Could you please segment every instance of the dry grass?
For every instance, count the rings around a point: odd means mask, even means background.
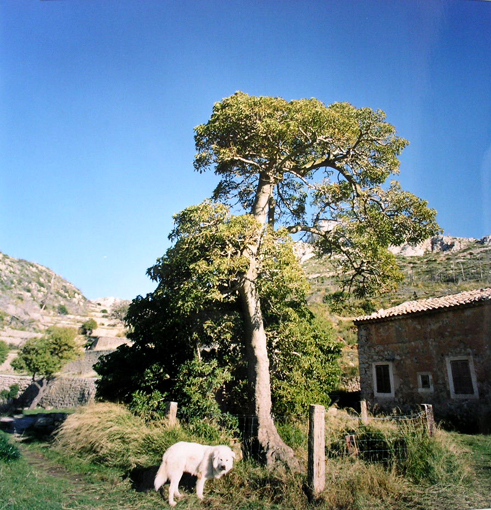
[[[420,508],[421,501],[429,502],[428,494],[447,494],[459,491],[471,472],[462,461],[461,451],[448,434],[439,431],[429,442],[409,425],[398,425],[389,421],[374,422],[367,428],[340,410],[335,416],[328,416],[326,423],[327,448],[330,453],[327,464],[326,487],[316,507],[323,510],[397,509]],[[130,413],[125,407],[112,404],[95,404],[81,409],[67,419],[57,436],[55,444],[57,450],[71,453],[91,462],[115,467],[127,473],[134,467],[146,467],[158,465],[163,451],[176,441],[185,440],[206,442],[184,427],[169,428],[165,422],[148,423]],[[295,508],[301,510],[310,508],[303,489],[307,481],[305,474],[298,475],[283,471],[270,472],[250,462],[238,462],[231,473],[222,479],[209,481],[207,487],[206,508],[253,510]],[[366,434],[389,446],[403,437],[407,455],[403,462],[364,458],[361,454],[348,456],[338,450],[346,434]],[[306,423],[289,423],[288,427],[298,457],[305,464],[307,453],[304,439]],[[194,493],[189,493],[178,505],[183,509],[195,509],[197,502]],[[298,428],[298,436],[292,433]]]
[[[66,420],[56,436],[54,445],[56,449],[67,451],[86,458],[88,461],[113,467],[129,470],[137,466],[146,466],[158,463],[164,451],[172,444],[188,437],[180,427],[169,428],[165,421],[149,425],[142,419],[134,415],[123,406],[109,403],[99,403],[80,408],[78,412],[71,415]]]

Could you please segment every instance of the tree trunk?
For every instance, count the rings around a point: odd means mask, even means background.
[[[300,468],[292,449],[285,444],[278,433],[271,414],[272,407],[269,365],[269,359],[267,351],[267,339],[263,321],[260,300],[257,290],[257,278],[259,243],[259,239],[255,246],[250,246],[248,255],[250,262],[248,271],[240,290],[241,299],[243,307],[246,332],[246,353],[248,365],[248,378],[253,405],[251,410],[257,418],[257,428],[254,433],[258,436],[253,438],[256,443],[258,456],[269,468],[279,464],[284,464],[295,471]],[[253,209],[253,214],[258,221],[265,226],[268,216],[270,199],[274,185],[263,175],[259,184]]]
[[[280,462],[292,469],[297,470],[298,464],[292,449],[285,444],[278,433],[271,414],[272,405],[269,366],[269,359],[267,351],[267,340],[262,318],[260,302],[257,292],[254,278],[247,278],[241,289],[241,296],[243,305],[246,330],[246,353],[248,365],[248,379],[252,396],[253,406],[251,410],[257,419],[257,427],[254,431],[257,437],[252,438],[259,458],[266,466],[272,467]],[[248,277],[256,272],[256,261],[252,259]]]
[[[34,385],[38,388],[38,392],[29,406],[29,410],[35,409],[39,403],[46,392],[46,391],[48,387],[48,381],[45,377],[41,379],[41,384],[33,380]]]

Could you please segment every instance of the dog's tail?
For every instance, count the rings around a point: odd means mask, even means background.
[[[167,478],[166,464],[165,459],[160,466],[155,478],[154,483],[155,490],[158,491],[162,485],[166,482],[168,477]]]

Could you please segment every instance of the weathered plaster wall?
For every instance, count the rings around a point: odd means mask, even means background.
[[[422,403],[434,404],[437,416],[444,417],[460,416],[466,419],[473,416],[485,416],[491,412],[491,306],[489,302],[478,306],[437,311],[421,314],[413,314],[390,320],[357,324],[358,328],[361,393],[362,398],[375,403],[384,408],[402,407]],[[447,356],[472,356],[479,390],[479,399],[452,399],[446,365]],[[373,385],[372,363],[385,361],[392,362],[395,393],[393,398],[375,397]],[[418,390],[417,372],[430,372],[433,380],[433,392]]]

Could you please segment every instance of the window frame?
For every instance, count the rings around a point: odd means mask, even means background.
[[[479,399],[479,394],[477,380],[474,364],[472,356],[446,356],[446,365],[451,399]],[[455,392],[455,388],[453,375],[452,368],[452,361],[467,361],[470,373],[473,390],[473,393],[464,394]]]
[[[394,375],[393,367],[393,363],[389,361],[383,361],[377,362],[372,363],[372,376],[374,396],[378,398],[394,398],[395,394]],[[378,392],[377,379],[377,366],[384,366],[388,366],[389,374],[390,388],[391,392],[383,392],[385,393]]]
[[[434,387],[432,373],[427,371],[423,371],[425,372],[417,372],[418,390],[418,392],[423,393],[433,393],[434,391]],[[430,384],[429,388],[427,388],[423,387],[422,382],[422,376],[428,376],[429,378],[429,384]]]

